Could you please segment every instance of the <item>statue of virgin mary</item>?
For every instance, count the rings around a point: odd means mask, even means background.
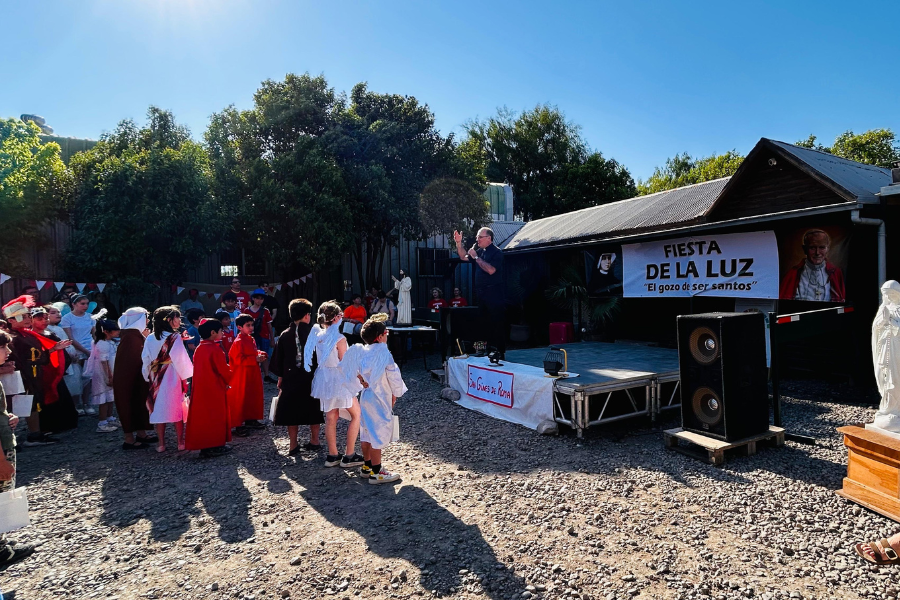
[[[900,283],[891,279],[881,286],[882,301],[872,327],[872,349],[877,386],[882,398],[872,424],[866,426],[900,436]]]

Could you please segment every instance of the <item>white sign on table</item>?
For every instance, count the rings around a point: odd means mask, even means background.
[[[509,408],[513,407],[514,398],[513,396],[514,374],[509,372],[468,364],[468,386],[467,393],[474,398]]]
[[[697,295],[709,296],[777,299],[779,294],[779,264],[776,237],[772,230],[733,234],[714,234],[635,244],[623,245],[623,296],[628,297],[689,297]]]

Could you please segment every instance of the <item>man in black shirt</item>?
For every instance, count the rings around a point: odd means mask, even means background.
[[[461,260],[474,263],[476,267],[475,272],[475,288],[481,315],[481,323],[488,345],[497,348],[503,356],[506,346],[505,307],[505,290],[503,276],[503,253],[494,243],[493,231],[488,228],[481,228],[477,233],[475,246],[466,252],[462,245],[462,234],[458,231],[454,231],[454,238],[458,254]]]

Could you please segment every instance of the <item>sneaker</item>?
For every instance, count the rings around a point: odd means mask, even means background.
[[[342,455],[327,455],[326,460],[324,464],[325,467],[334,467],[340,465],[342,462]]]
[[[369,478],[369,484],[378,484],[394,482],[400,479],[402,477],[398,474],[392,473],[383,468],[377,473],[373,473]]]
[[[321,450],[323,445],[319,444],[314,444],[310,442],[307,442],[303,447],[303,449],[308,451],[317,452]]]
[[[233,434],[236,437],[248,437],[250,434],[249,430],[243,426],[234,427]]]
[[[26,558],[35,552],[35,546],[30,544],[23,544],[14,546],[10,545],[0,549],[0,569],[3,569],[8,566]]]
[[[106,433],[118,431],[118,426],[112,425],[107,422],[102,422],[98,424],[96,431],[98,432],[102,432]]]
[[[107,423],[111,425],[116,425],[114,426],[120,427],[121,426],[121,422],[115,417],[110,417],[107,419]]]
[[[301,453],[302,447],[298,446],[297,446],[292,449],[289,449],[288,456],[295,456]]]
[[[371,468],[365,465],[364,464],[360,471],[361,475],[364,479],[366,479],[370,478],[373,474],[373,472]]]
[[[85,409],[85,413],[88,415],[96,415],[97,411],[94,407],[90,406]]]
[[[260,429],[265,429],[265,425],[256,420],[248,420],[244,422],[244,427],[247,429],[251,429],[255,430]]]
[[[76,411],[79,416],[85,416],[86,414],[85,408],[79,407],[76,410]]]
[[[364,465],[365,461],[364,457],[356,453],[351,456],[347,456],[345,455],[341,461],[340,466],[343,468],[350,468]]]
[[[58,442],[60,441],[43,433],[29,433],[22,445],[26,447],[43,446],[60,443]]]

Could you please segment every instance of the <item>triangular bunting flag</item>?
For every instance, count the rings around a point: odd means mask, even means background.
[[[304,276],[299,279],[304,283],[306,282],[306,276]]]
[[[278,284],[275,286],[276,290],[280,291],[282,288],[282,284]]]
[[[99,291],[102,293],[106,285],[106,283],[97,283],[96,285]]]
[[[308,279],[312,278],[313,274],[311,273],[309,273],[306,275],[307,279]]]
[[[183,292],[185,288],[180,286],[177,286],[177,294],[181,294]]]
[[[4,283],[10,279],[11,279],[11,276],[1,273],[0,274],[0,284]]]
[[[295,284],[299,284],[300,283],[300,279],[296,279],[292,282]]]
[[[85,283],[76,283],[77,288],[79,292],[79,293],[83,293],[84,290],[87,284]]]
[[[36,280],[35,284],[38,289],[39,290],[43,289],[47,282],[46,280]]]
[[[294,283],[293,281],[288,281],[287,284],[288,286],[293,287]]]
[[[219,299],[221,295],[222,294],[218,293],[212,294],[214,295],[215,300],[219,300]]]
[[[53,283],[57,290],[57,291],[61,291],[62,287],[65,285],[65,282],[59,281],[54,281]]]

